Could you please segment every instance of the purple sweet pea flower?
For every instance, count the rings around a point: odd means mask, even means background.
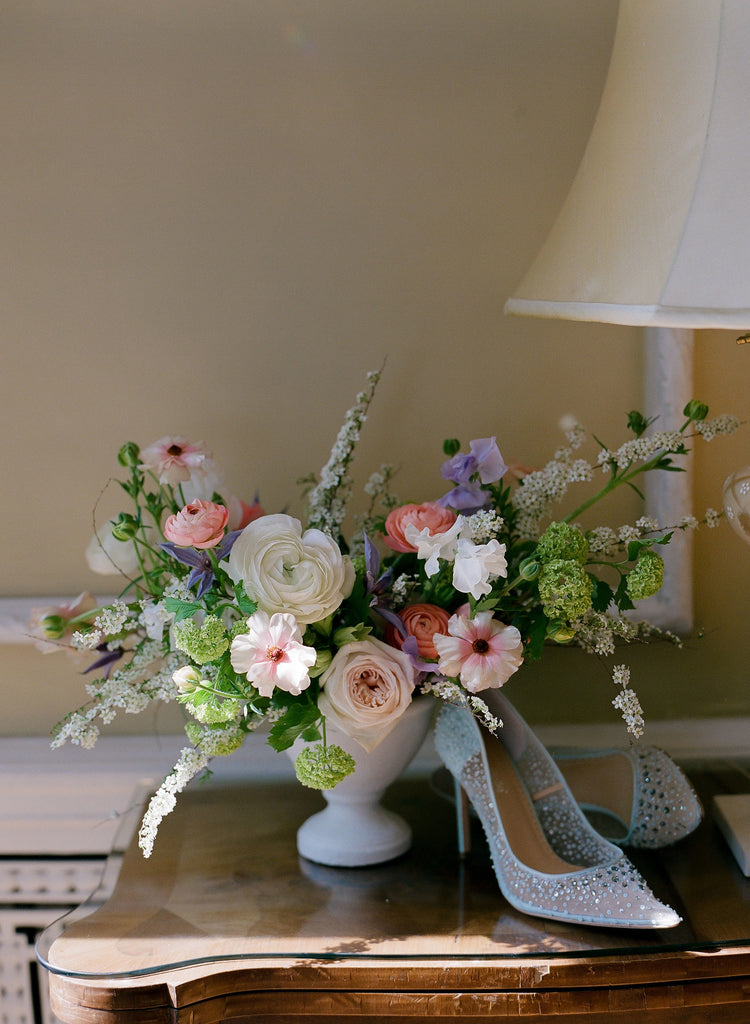
[[[480,485],[475,483],[458,486],[437,500],[436,504],[469,515],[487,506],[491,500],[491,494],[483,489]]]
[[[495,437],[471,440],[470,445],[470,455],[460,452],[445,462],[441,468],[441,473],[444,479],[450,480],[459,485],[466,485],[477,473],[482,484],[497,482],[507,471],[507,467],[497,446]]]
[[[214,563],[206,550],[178,546],[171,542],[163,542],[160,547],[181,563],[192,568],[186,582],[187,587],[191,588],[197,585],[196,597],[201,599],[211,588],[215,580]],[[217,562],[227,557],[235,541],[242,531],[237,530],[227,533],[219,544],[211,550]]]
[[[497,446],[495,437],[471,440],[469,454],[459,452],[441,466],[442,477],[458,485],[454,489],[439,499],[437,504],[465,513],[469,515],[487,506],[491,500],[491,495],[482,488],[475,478],[478,476],[482,484],[493,483],[502,478],[508,468]]]

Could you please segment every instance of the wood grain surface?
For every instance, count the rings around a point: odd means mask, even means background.
[[[518,913],[500,895],[480,830],[475,831],[471,861],[462,866],[456,857],[452,807],[432,791],[428,780],[399,781],[386,800],[412,823],[415,835],[412,851],[395,861],[373,868],[335,869],[307,863],[296,854],[295,828],[320,806],[320,796],[291,784],[200,786],[183,795],[161,829],[152,858],[145,861],[135,845],[128,849],[113,896],[90,915],[73,923],[54,941],[49,952],[51,995],[55,1013],[67,1024],[114,1021],[207,1023],[349,1021],[356,1017],[394,1023],[425,1018],[485,1021],[493,1019],[680,1022],[750,1022],[750,888],[712,822],[706,820],[695,834],[671,849],[632,856],[656,893],[683,916],[683,924],[667,931],[636,931],[563,925]],[[730,791],[740,778],[729,766],[701,767],[693,772],[706,800],[712,791]]]

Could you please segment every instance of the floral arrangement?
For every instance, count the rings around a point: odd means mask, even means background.
[[[385,465],[365,485],[370,504],[347,542],[342,533],[352,491],[351,462],[380,374],[375,372],[347,415],[322,473],[304,481],[308,523],[283,513],[267,514],[256,500],[248,504],[226,489],[220,468],[203,444],[168,436],[143,449],[128,442],[117,455],[130,508],[96,531],[86,555],[93,570],[126,578],[120,597],[101,608],[86,594],[70,605],[39,611],[33,630],[46,649],[70,648],[91,654],[89,700],[55,727],[53,747],[69,741],[89,748],[118,711],[140,712],[152,701],[180,701],[187,713],[188,746],[151,801],[140,830],[141,848],[149,856],[159,823],[189,780],[206,769],[213,756],[232,754],[258,726],[268,725],[268,742],[279,752],[307,740],[296,760],[296,774],[304,785],[328,790],[356,768],[354,757],[326,739],[326,724],[333,724],[370,751],[388,734],[413,699],[429,696],[467,704],[491,727],[498,727],[481,698],[483,689],[502,686],[525,662],[541,657],[546,644],[576,643],[598,656],[613,656],[617,644],[652,638],[660,632],[631,616],[634,603],[659,591],[664,571],[659,549],[678,530],[700,525],[692,516],[667,529],[647,517],[618,530],[604,526],[584,530],[576,523],[581,513],[620,486],[634,487],[645,472],[674,470],[691,437],[731,432],[738,423],[732,416],[709,420],[705,404],[689,402],[682,427],[672,432],[650,431],[652,424],[636,411],[628,415],[629,439],[615,450],[596,442],[597,458],[589,462],[578,453],[588,435],[577,423],[566,432],[567,442],[541,470],[508,469],[494,437],[472,440],[465,451],[457,439],[444,442],[443,494],[430,501],[402,503],[391,493],[394,469]],[[613,701],[633,734],[639,736],[644,718],[624,664],[612,668],[618,692]],[[598,478],[602,485],[563,518],[552,513],[572,487]],[[715,526],[720,514],[709,509],[701,522]]]

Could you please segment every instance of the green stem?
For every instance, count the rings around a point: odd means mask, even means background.
[[[567,523],[571,522],[594,504],[621,485],[629,483],[638,475],[651,471],[665,455],[665,451],[660,451],[648,461],[631,470],[632,462],[620,474],[616,473],[600,491],[582,503],[572,512],[562,520]],[[679,429],[678,433],[683,434],[693,420],[688,418]]]

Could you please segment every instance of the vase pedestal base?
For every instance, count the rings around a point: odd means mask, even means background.
[[[402,817],[376,804],[357,805],[348,802],[344,804],[330,804],[323,810],[307,819],[299,829],[297,835],[297,848],[300,855],[313,862],[334,867],[362,867],[386,862],[402,855],[411,847],[412,829]]]

